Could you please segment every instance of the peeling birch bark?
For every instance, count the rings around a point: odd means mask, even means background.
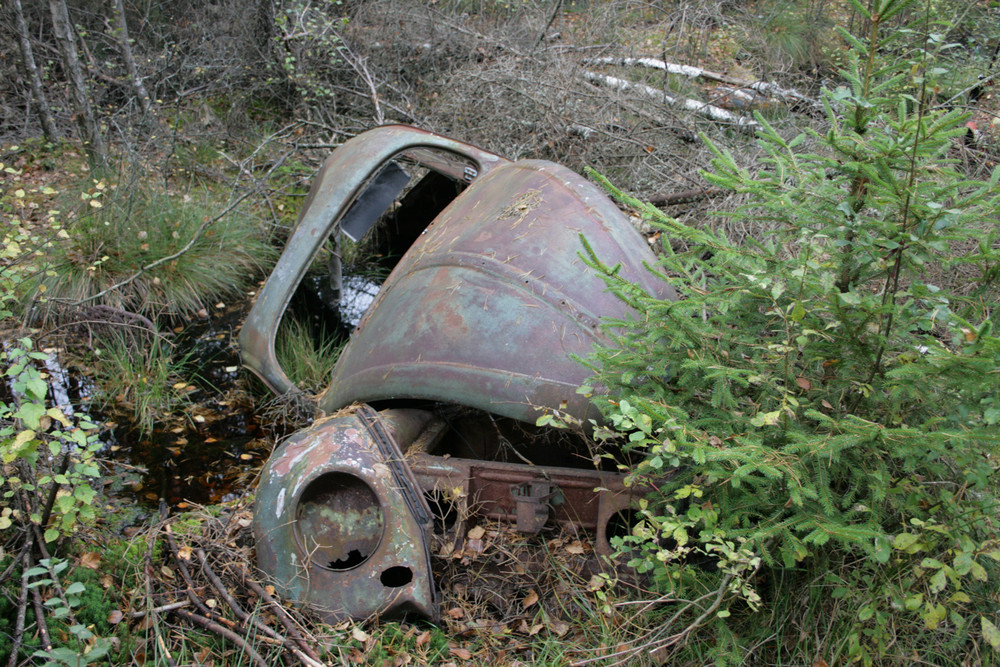
[[[730,124],[745,132],[754,132],[758,125],[756,121],[741,117],[723,108],[688,98],[683,98],[671,95],[647,85],[589,71],[583,71],[583,78],[596,84],[616,89],[623,92],[634,91],[652,100],[683,109],[720,123]]]
[[[660,59],[648,57],[635,58],[627,57],[602,57],[584,60],[585,64],[598,65],[610,65],[637,66],[661,70],[669,74],[684,76],[688,78],[701,78],[752,90],[767,96],[803,104],[813,109],[821,110],[822,106],[818,101],[793,89],[780,87],[776,84],[760,81],[755,82],[736,78],[697,67],[667,62]]]

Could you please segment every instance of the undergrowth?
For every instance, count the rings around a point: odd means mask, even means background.
[[[713,169],[704,176],[715,185],[746,195],[747,205],[734,216],[767,220],[774,232],[766,238],[734,244],[721,234],[686,225],[603,184],[673,241],[657,272],[682,295],[676,303],[655,299],[589,254],[613,291],[636,309],[637,320],[606,323],[616,345],[593,358],[597,395],[610,426],[599,433],[647,456],[631,473],[632,482],[654,488],[631,535],[618,539],[617,547],[673,601],[671,621],[649,632],[643,649],[676,664],[802,664],[909,664],[915,655],[933,664],[996,662],[1000,553],[995,482],[1000,414],[1000,340],[994,332],[1000,242],[997,235],[999,169],[986,182],[965,178],[948,155],[954,140],[965,135],[962,112],[937,110],[932,104],[943,44],[920,23],[924,39],[899,64],[883,64],[880,53],[900,53],[902,32],[882,25],[915,5],[909,0],[877,0],[854,5],[870,24],[867,40],[840,32],[853,47],[843,85],[823,93],[829,131],[785,137],[758,114],[763,162],[750,169],[713,145]],[[950,288],[929,280],[960,268],[971,284]]]
[[[162,314],[191,315],[220,299],[235,294],[272,261],[275,252],[262,237],[253,219],[231,210],[226,216],[216,212],[221,208],[207,189],[183,195],[167,192],[150,185],[117,186],[99,178],[77,195],[82,204],[48,245],[36,278],[25,286],[32,305],[46,315],[59,308],[100,304],[153,316]]]

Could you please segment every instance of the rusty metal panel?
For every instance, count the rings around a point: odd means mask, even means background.
[[[603,280],[579,258],[582,234],[605,263],[622,265],[620,274],[672,299],[671,289],[643,268],[655,260],[644,239],[600,191],[568,169],[541,160],[500,164],[478,179],[444,210],[397,264],[341,355],[320,407],[329,412],[357,400],[371,403],[402,399],[429,399],[457,403],[525,421],[534,421],[539,407],[564,410],[578,418],[595,417],[586,398],[575,392],[591,373],[573,357],[587,355],[596,343],[608,342],[598,323],[602,317],[623,318],[628,315],[624,302],[606,291]]]
[[[581,469],[537,466],[441,457],[418,453],[407,455],[407,463],[426,492],[448,495],[457,505],[458,514],[463,517],[480,516],[511,523],[524,532],[537,532],[538,525],[522,526],[519,516],[521,508],[516,488],[520,486],[541,483],[550,485],[555,491],[545,502],[550,521],[566,525],[571,524],[594,533],[595,552],[602,555],[611,553],[606,529],[618,513],[629,509],[633,503],[646,490],[625,487],[625,475]]]
[[[317,423],[291,437],[273,453],[259,483],[254,514],[254,529],[259,567],[273,577],[284,596],[312,605],[330,622],[346,618],[365,618],[375,614],[415,614],[435,619],[437,607],[429,560],[428,539],[433,520],[416,479],[404,462],[392,432],[368,406],[359,406]]]
[[[447,174],[467,180],[489,172],[492,168],[507,161],[487,151],[422,130],[401,126],[386,126],[369,131],[346,142],[333,153],[315,177],[294,231],[243,327],[240,338],[241,351],[245,365],[261,378],[278,395],[297,390],[277,361],[274,348],[275,336],[284,311],[315,256],[350,205],[366,188],[372,177],[395,156],[406,153]],[[473,162],[474,168],[462,165]],[[456,159],[448,160],[447,155],[453,155]]]

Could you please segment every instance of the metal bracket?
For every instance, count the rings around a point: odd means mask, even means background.
[[[516,529],[522,533],[536,534],[543,528],[548,519],[550,504],[555,499],[561,494],[558,487],[546,481],[532,481],[511,485],[510,492],[516,506]]]

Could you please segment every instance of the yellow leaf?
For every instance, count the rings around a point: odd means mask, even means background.
[[[96,209],[102,207],[102,203],[96,199],[92,199],[88,202],[91,207]]]
[[[48,409],[46,413],[49,417],[61,423],[65,427],[69,427],[73,424],[66,418],[62,411],[57,408],[53,407]]]
[[[35,438],[36,434],[34,430],[28,429],[22,431],[16,436],[12,445],[11,449],[15,451],[19,450],[23,445]]]

